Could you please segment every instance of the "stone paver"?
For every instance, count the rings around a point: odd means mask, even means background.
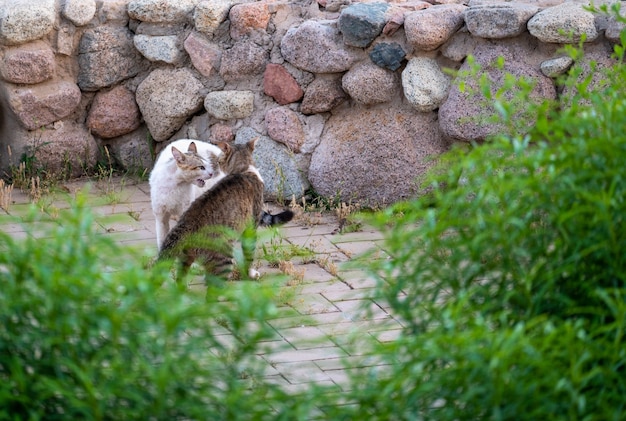
[[[349,371],[344,362],[353,362],[355,367],[369,366],[378,367],[384,373],[385,366],[374,357],[369,357],[359,343],[368,337],[383,343],[392,341],[399,336],[403,325],[388,313],[386,303],[375,295],[376,283],[366,272],[355,266],[346,267],[346,263],[367,250],[376,250],[375,256],[385,256],[380,247],[382,234],[367,226],[355,232],[344,234],[337,233],[339,223],[334,214],[304,213],[278,230],[279,240],[264,233],[258,248],[287,247],[306,252],[304,256],[296,255],[291,259],[291,277],[285,283],[285,302],[281,304],[277,318],[258,322],[268,324],[277,333],[265,342],[258,357],[267,363],[266,379],[294,391],[301,390],[311,383],[336,387],[340,390],[346,390]],[[47,224],[55,224],[54,217],[59,210],[67,207],[70,199],[80,190],[87,189],[98,231],[121,243],[137,249],[147,256],[155,256],[157,251],[154,218],[150,206],[150,192],[148,183],[117,179],[93,182],[79,181],[65,183],[60,190],[44,196],[38,203],[43,212],[33,232],[37,236],[45,231],[40,228]],[[9,211],[0,208],[0,230],[16,238],[25,237],[23,219],[14,215],[26,215],[30,199],[27,193],[15,189]],[[263,253],[259,252],[259,271],[266,276],[282,273],[280,269],[262,259]],[[218,337],[227,346],[236,346],[236,339],[225,330]],[[205,288],[202,279],[190,283],[190,289],[201,290]]]

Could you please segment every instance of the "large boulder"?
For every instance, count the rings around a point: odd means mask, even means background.
[[[447,150],[447,144],[442,138],[437,121],[437,113],[420,113],[405,107],[385,104],[366,108],[343,108],[336,110],[327,122],[319,144],[312,155],[309,170],[309,179],[316,192],[327,197],[338,197],[343,201],[359,202],[367,206],[378,206],[387,204],[414,196],[418,191],[416,179],[430,167],[435,157]]]
[[[483,140],[490,136],[502,133],[505,127],[498,118],[492,100],[488,100],[482,95],[478,82],[478,76],[466,81],[464,89],[461,89],[458,83],[452,85],[447,99],[439,109],[439,121],[444,134],[454,140],[471,142]],[[533,81],[535,85],[530,95],[530,100],[539,101],[556,98],[556,89],[552,80],[541,72],[539,63],[530,62],[532,46],[526,43],[514,43],[494,45],[490,43],[485,43],[476,47],[474,51],[475,62],[480,66],[481,72],[485,74],[489,81],[492,95],[504,86],[506,74],[510,74],[518,78],[523,77]],[[530,127],[534,122],[521,119],[516,119],[517,123],[521,126]],[[460,74],[470,71],[470,63],[464,63],[460,69]],[[515,88],[506,94],[505,100],[510,101],[514,98]],[[499,66],[498,62],[503,59],[504,64]]]

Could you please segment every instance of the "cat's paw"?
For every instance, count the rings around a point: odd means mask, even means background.
[[[251,268],[249,270],[249,275],[250,279],[259,279],[261,275],[260,272],[255,269]]]

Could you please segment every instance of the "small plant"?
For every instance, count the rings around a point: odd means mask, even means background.
[[[281,261],[278,263],[278,267],[281,272],[289,276],[289,280],[287,282],[287,286],[294,286],[299,285],[303,282],[305,274],[305,268],[296,269],[294,263],[289,261]]]
[[[281,166],[277,162],[273,161],[273,163],[277,177],[278,182],[276,188],[277,189],[276,194],[276,201],[280,204],[286,204],[285,190],[286,192],[286,178],[283,170]]]
[[[347,204],[343,202],[334,210],[339,220],[339,224],[338,231],[342,233],[356,232],[362,229],[362,222],[359,217],[354,214],[360,210],[360,204]]]
[[[279,267],[280,262],[288,262],[295,258],[299,258],[304,262],[314,261],[316,257],[315,252],[309,248],[298,246],[285,241],[276,231],[268,243],[263,243],[261,249],[262,255],[261,257],[268,262],[271,267]]]
[[[9,210],[9,206],[11,206],[11,202],[12,198],[11,198],[13,191],[13,184],[6,184],[3,179],[0,178],[0,208],[1,208],[8,212]]]

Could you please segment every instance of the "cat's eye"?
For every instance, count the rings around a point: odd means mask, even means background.
[[[199,166],[198,169],[201,169],[199,170],[204,171],[205,169],[205,167],[203,166]]]

